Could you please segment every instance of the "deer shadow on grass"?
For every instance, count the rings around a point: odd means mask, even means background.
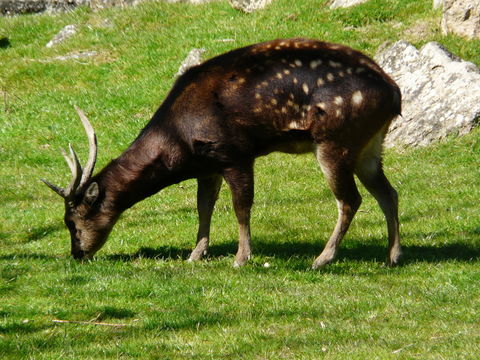
[[[467,262],[480,260],[480,246],[474,246],[480,238],[480,229],[473,229],[463,233],[463,239],[457,243],[441,244],[403,245],[403,257],[400,265],[405,265],[410,263],[423,262],[436,263],[448,261],[456,261]],[[313,259],[319,255],[324,248],[325,240],[308,243],[293,240],[289,242],[275,242],[275,238],[259,236],[252,239],[253,256],[273,257],[277,259],[286,260],[296,258]],[[358,240],[346,238],[340,247],[337,260],[367,261],[382,262],[386,260],[388,245],[386,239],[371,238],[362,243]],[[156,247],[143,247],[134,253],[125,255],[107,255],[108,259],[124,261],[129,261],[139,258],[149,258],[162,260],[169,259],[187,259],[194,247],[193,241],[191,247],[160,246]],[[236,253],[238,244],[236,238],[227,243],[211,244],[208,253],[208,258],[213,259],[225,256],[232,256]],[[444,233],[439,235],[449,238],[454,238],[455,234]],[[408,238],[420,238],[418,233],[404,236]],[[421,239],[427,237],[422,235]]]

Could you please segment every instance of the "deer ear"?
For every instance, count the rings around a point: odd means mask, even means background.
[[[98,183],[94,182],[90,184],[85,192],[85,194],[83,200],[86,204],[91,205],[97,200],[99,193]]]

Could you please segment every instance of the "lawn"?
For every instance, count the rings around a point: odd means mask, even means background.
[[[360,186],[364,201],[344,241],[336,262],[316,272],[309,266],[322,249],[336,221],[336,205],[313,155],[272,154],[257,160],[255,200],[252,217],[253,260],[240,270],[232,267],[237,238],[237,227],[227,186],[223,185],[212,223],[212,246],[208,258],[195,264],[185,262],[197,236],[196,183],[193,179],[170,187],[125,212],[108,241],[92,262],[77,262],[70,258],[70,242],[63,220],[63,202],[38,179],[45,178],[56,184],[67,185],[70,175],[58,149],[73,143],[82,160],[87,158],[88,144],[72,104],[80,106],[88,115],[100,139],[97,170],[121,153],[143,128],[172,85],[180,63],[193,46],[206,48],[206,58],[246,44],[281,37],[309,37],[344,43],[372,55],[382,43],[406,39],[418,46],[435,39],[460,56],[480,66],[480,42],[439,34],[440,12],[431,9],[431,0],[373,1],[352,9],[330,11],[322,0],[276,0],[267,10],[248,15],[232,10],[226,1],[199,6],[181,4],[145,3],[129,9],[107,9],[95,12],[82,8],[68,14],[0,17],[0,37],[10,39],[0,47],[0,359],[360,359],[477,359],[480,347],[480,129],[460,138],[449,138],[427,148],[386,150],[385,171],[399,192],[401,229],[405,254],[402,266],[391,268],[383,266],[387,250],[385,221],[373,198]],[[78,35],[51,49],[44,46],[62,27],[77,23]],[[54,58],[78,51],[97,51],[93,58],[63,61]]]

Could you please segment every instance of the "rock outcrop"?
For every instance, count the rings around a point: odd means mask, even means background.
[[[443,34],[453,33],[468,38],[480,38],[480,0],[443,0],[443,15],[441,25]]]
[[[472,63],[464,61],[453,55],[438,43],[430,42],[419,50],[407,42],[401,40],[375,57],[378,63],[398,84],[402,91],[402,117],[398,117],[393,123],[386,139],[386,146],[402,145],[411,146],[425,146],[435,140],[441,139],[450,134],[465,134],[478,124],[480,119],[480,69]]]
[[[443,7],[443,1],[445,0],[433,0],[433,8],[435,9],[439,9],[437,8]]]
[[[206,50],[203,48],[197,49],[199,48],[193,48],[189,53],[185,59],[181,64],[178,71],[175,76],[177,77],[181,75],[187,71],[190,67],[198,65],[202,62],[202,56],[203,54]]]
[[[77,29],[76,25],[67,25],[49,41],[46,45],[47,49],[54,46],[62,42],[76,34],[77,30]]]
[[[229,0],[229,2],[233,8],[248,13],[262,9],[272,2],[272,0]]]
[[[369,0],[335,0],[330,4],[330,8],[332,9],[339,8],[345,8],[360,4],[365,2]]]
[[[71,10],[78,6],[87,6],[93,9],[99,9],[113,7],[120,7],[133,6],[147,0],[0,0],[0,14],[10,15],[19,14],[46,12],[55,12]],[[166,2],[175,3],[181,2],[195,4],[200,4],[216,0],[161,0]]]

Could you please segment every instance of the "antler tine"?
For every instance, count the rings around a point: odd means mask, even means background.
[[[79,185],[82,173],[82,169],[78,158],[71,144],[69,144],[70,156],[67,154],[63,148],[60,148],[61,152],[71,171],[72,175],[72,180],[67,188],[62,188],[54,185],[44,179],[41,179],[46,185],[56,193],[62,197],[66,199],[72,196]]]
[[[58,187],[52,184],[46,180],[42,178],[40,180],[46,184],[49,188],[59,195],[64,198],[66,197],[65,190],[65,189]]]
[[[79,160],[71,144],[69,144],[69,148],[71,157],[70,159],[63,150],[64,156],[68,163],[72,173],[72,179],[69,185],[65,191],[66,197],[70,197],[74,195],[80,184],[82,175],[82,168]]]
[[[86,116],[80,108],[76,106],[74,106],[81,120],[88,137],[89,145],[89,155],[88,160],[83,171],[80,183],[78,188],[81,189],[85,183],[89,180],[93,172],[97,157],[97,142],[96,135],[93,128],[91,124]]]
[[[60,150],[71,171],[73,174],[74,168],[75,170],[75,165],[74,163],[67,153],[63,148],[60,148]]]
[[[83,186],[91,176],[95,165],[97,153],[97,145],[96,136],[92,126],[83,112],[76,106],[74,107],[79,115],[88,137],[89,145],[89,155],[87,163],[83,171],[79,160],[71,144],[69,144],[70,156],[62,149],[60,149],[72,173],[72,179],[67,188],[60,188],[43,179],[41,179],[47,186],[59,195],[66,199],[73,197],[77,192],[81,190]]]

